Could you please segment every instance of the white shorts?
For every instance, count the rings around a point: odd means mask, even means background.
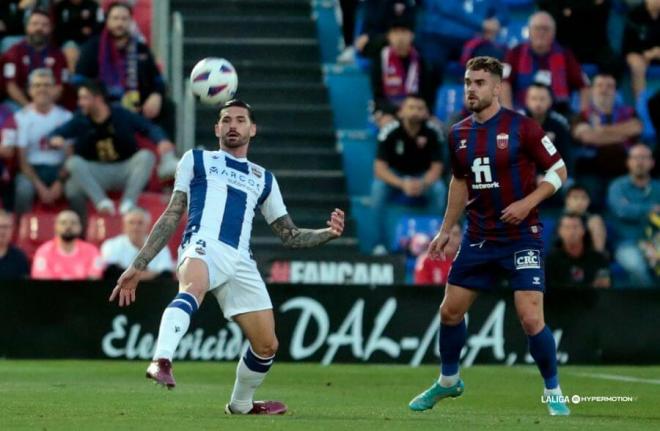
[[[259,274],[255,260],[241,254],[235,249],[215,239],[209,239],[193,236],[185,249],[179,251],[179,255],[177,269],[186,258],[195,258],[203,260],[208,267],[210,289],[216,297],[226,319],[231,320],[233,316],[248,312],[272,309],[272,304],[264,282]]]

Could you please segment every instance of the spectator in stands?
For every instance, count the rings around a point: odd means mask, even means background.
[[[586,187],[598,209],[603,203],[602,198],[605,194],[608,181],[626,173],[626,153],[642,130],[642,124],[636,116],[634,109],[617,100],[616,87],[616,81],[611,74],[600,73],[594,77],[590,92],[590,104],[581,113],[571,133],[579,145],[576,167],[578,180]]]
[[[573,150],[568,121],[563,116],[552,110],[553,102],[552,91],[550,87],[544,84],[538,83],[532,83],[527,89],[525,101],[525,110],[527,115],[538,122],[551,140],[555,145],[562,156],[568,170],[570,176],[573,174]]]
[[[523,107],[527,88],[534,82],[546,84],[551,88],[554,98],[554,109],[566,117],[570,112],[570,99],[572,91],[580,91],[580,109],[586,109],[588,105],[588,83],[577,60],[570,50],[564,48],[555,41],[555,23],[552,17],[546,12],[536,12],[529,18],[529,41],[520,44],[511,50],[506,56],[505,79],[501,98],[504,106],[511,107]]]
[[[376,159],[374,165],[374,179],[371,196],[374,215],[378,228],[378,240],[373,254],[386,254],[384,243],[386,239],[385,217],[388,201],[395,200],[405,205],[412,205],[426,203],[428,210],[434,214],[443,214],[447,189],[441,178],[443,167],[440,143],[440,134],[432,123],[428,122],[429,114],[425,101],[419,96],[411,95],[405,98],[398,112],[399,120],[391,123],[384,128],[379,135],[379,141]]]
[[[424,0],[421,6],[421,16],[418,43],[422,54],[436,75],[442,77],[447,64],[451,61],[458,61],[463,47],[467,41],[479,35],[489,38],[499,33],[502,26],[508,23],[508,9],[505,1],[499,0],[467,1]]]
[[[426,69],[421,57],[413,46],[414,33],[408,21],[399,20],[393,22],[387,34],[388,44],[381,49],[377,57],[373,59],[371,70],[371,81],[375,104],[374,111],[374,119],[380,128],[394,120],[395,115],[403,100],[410,94],[420,94],[428,106],[432,106],[435,95],[432,86],[429,82],[430,77],[425,73]]]
[[[386,41],[386,35],[392,24],[395,22],[403,21],[409,23],[411,28],[414,26],[415,14],[415,0],[363,0],[364,6],[362,15],[363,21],[360,34],[354,42],[357,52],[366,57],[373,57]]]
[[[354,45],[356,18],[357,11],[359,0],[340,0],[342,33],[344,45],[343,50],[337,58],[337,63],[353,63],[355,59],[355,49]]]
[[[575,184],[567,189],[565,199],[564,213],[577,215],[581,217],[588,229],[594,250],[602,253],[606,253],[605,247],[607,240],[607,233],[604,221],[600,215],[588,212],[590,202],[590,198],[587,190],[582,186]]]
[[[20,215],[31,210],[34,199],[36,193],[40,202],[50,206],[63,196],[63,165],[66,155],[62,148],[52,148],[48,145],[49,135],[53,130],[70,120],[73,115],[68,111],[55,105],[55,81],[52,71],[46,68],[40,68],[32,71],[29,77],[29,94],[32,102],[15,114],[17,136],[18,158],[21,172],[16,176],[15,193],[15,212]]]
[[[86,215],[86,198],[90,198],[99,213],[115,215],[115,207],[113,201],[107,197],[106,190],[124,190],[119,210],[123,215],[136,206],[137,199],[150,177],[155,161],[154,153],[147,149],[139,149],[134,134],[139,133],[149,137],[153,142],[157,143],[157,149],[162,158],[166,154],[173,155],[174,144],[169,141],[162,130],[142,117],[120,106],[109,106],[103,85],[94,81],[87,81],[81,85],[78,91],[80,111],[72,119],[55,130],[51,134],[51,146],[62,149],[66,144],[66,140],[73,140],[73,154],[65,163],[70,176],[65,186],[65,193],[74,210],[84,219]],[[161,164],[160,168],[175,169],[176,160],[171,166]]]
[[[115,280],[130,266],[147,239],[151,222],[150,214],[142,208],[137,207],[123,215],[123,234],[107,240],[101,245],[101,255],[106,268],[104,274],[104,278]],[[141,275],[141,280],[152,280],[158,278],[171,278],[175,269],[174,263],[168,247],[164,247],[149,264],[146,269]]]
[[[166,101],[164,80],[157,67],[153,56],[148,46],[131,33],[132,17],[132,8],[123,2],[113,2],[109,7],[105,26],[100,35],[92,38],[82,48],[76,71],[77,75],[91,79],[99,79],[105,84],[111,102],[120,101],[124,108],[140,113],[146,118],[159,124],[171,133],[174,122],[173,109]]]
[[[55,238],[45,243],[38,248],[35,254],[31,274],[33,279],[74,280],[99,279],[102,275],[103,269],[100,253],[94,245],[79,239],[82,228],[80,220],[77,214],[70,210],[64,210],[58,214],[55,223]]]
[[[650,64],[660,65],[660,0],[645,0],[644,2],[631,10],[627,17],[622,50],[631,71],[632,85],[634,94],[637,98],[646,87],[646,71]]]
[[[16,36],[24,34],[24,20],[23,20],[25,9],[20,5],[25,2],[21,0],[5,0],[0,3],[0,41],[7,36]]]
[[[12,111],[5,104],[0,104],[0,208],[13,208],[13,194],[13,184],[16,155],[16,127]]]
[[[21,106],[25,106],[30,102],[27,94],[28,76],[34,70],[40,68],[47,68],[52,70],[56,82],[55,93],[55,100],[59,99],[62,93],[62,83],[68,80],[68,74],[66,60],[61,50],[50,42],[52,27],[50,16],[47,12],[41,9],[34,9],[27,22],[25,39],[11,47],[2,57],[3,67],[3,76],[5,80],[7,94],[13,101]]]
[[[611,287],[611,282],[609,270],[609,264],[605,255],[595,250],[592,246],[590,237],[587,232],[582,217],[576,214],[564,213],[560,218],[558,224],[558,239],[556,245],[549,254],[546,262],[546,276],[548,280],[548,285],[554,287],[570,287],[581,288],[586,287],[607,288]]]
[[[420,285],[445,285],[452,263],[460,245],[462,237],[462,231],[460,226],[457,224],[451,228],[449,241],[446,247],[444,256],[439,259],[431,259],[428,255],[428,250],[418,257],[416,262],[414,276],[414,283]]]
[[[55,28],[53,36],[56,43],[62,48],[63,52],[66,57],[69,71],[73,73],[80,54],[80,46],[84,44],[89,38],[99,33],[103,26],[103,13],[96,1],[92,0],[62,0],[52,5],[52,13]]]
[[[26,255],[18,248],[11,244],[11,240],[13,235],[13,219],[11,215],[0,208],[0,280],[15,280],[25,278],[29,273],[29,264]]]
[[[618,77],[622,71],[622,63],[610,45],[608,28],[612,0],[536,0],[539,8],[551,14],[557,25],[557,40],[559,44],[571,50],[580,63],[588,63],[597,65],[599,71],[605,71],[613,74]]]
[[[654,161],[650,148],[642,144],[635,144],[628,153],[628,165],[629,175],[621,177],[611,183],[608,193],[608,200],[609,208],[616,220],[620,241],[616,248],[615,255],[616,259],[628,273],[634,286],[652,287],[654,283],[649,267],[639,243],[644,237],[644,229],[648,222],[650,216],[660,214],[660,181],[651,178],[650,173],[654,165]]]

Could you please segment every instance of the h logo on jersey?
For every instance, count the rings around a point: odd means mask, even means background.
[[[492,174],[489,157],[478,157],[473,160],[471,169],[474,174],[474,182],[471,187],[474,189],[485,189],[498,188],[500,187],[498,182],[493,182]]]
[[[514,255],[515,270],[526,269],[541,269],[541,259],[539,250],[530,249],[518,251]]]

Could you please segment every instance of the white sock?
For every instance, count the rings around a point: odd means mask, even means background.
[[[167,307],[163,313],[160,325],[156,347],[153,360],[163,358],[171,361],[181,339],[188,329],[190,322],[190,315],[186,312],[179,308],[173,307]]]
[[[236,379],[231,397],[230,406],[232,411],[243,413],[249,412],[253,406],[253,397],[256,390],[263,382],[268,372],[257,372],[252,370],[246,365],[243,356],[239,362],[236,371]]]
[[[457,374],[446,376],[441,374],[438,380],[438,383],[443,387],[451,387],[458,383],[459,377],[459,373],[455,373]]]

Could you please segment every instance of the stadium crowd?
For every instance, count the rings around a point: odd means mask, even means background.
[[[446,134],[451,125],[469,114],[460,103],[449,104],[445,95],[462,84],[462,68],[471,56],[492,55],[505,63],[502,104],[536,119],[562,154],[570,174],[569,185],[544,205],[548,285],[608,287],[618,285],[659,287],[660,227],[660,186],[654,161],[658,154],[657,132],[660,88],[660,0],[629,1],[616,0],[511,2],[506,0],[462,1],[423,0],[341,1],[344,23],[353,26],[354,30],[344,28],[345,49],[336,60],[340,63],[353,63],[369,72],[374,100],[372,123],[378,136],[372,196],[373,218],[382,224],[390,207],[408,207],[420,214],[439,215],[436,202],[424,198],[433,190],[443,190],[444,184],[436,184],[428,174],[434,164],[448,181]],[[411,270],[408,278],[419,283],[443,283],[450,265],[445,262],[429,262],[423,250],[434,233],[409,230],[389,243],[397,250],[404,243]],[[426,136],[420,140],[418,128],[410,128],[406,106],[411,96],[425,103]],[[373,254],[387,254],[388,234],[380,227]],[[522,17],[511,12],[509,7],[527,3],[531,12]],[[613,14],[622,17],[617,31]],[[611,283],[611,272],[620,283]],[[462,89],[454,99],[462,101]]]
[[[7,0],[0,5],[0,205],[0,279],[24,277],[70,280],[115,277],[143,244],[150,226],[151,214],[161,212],[167,197],[163,193],[171,183],[178,162],[174,145],[168,137],[174,135],[173,106],[166,96],[165,83],[148,43],[151,1],[136,0],[123,2],[83,0]],[[174,265],[170,252],[166,248],[146,274],[151,278],[173,275]],[[122,234],[108,239],[109,232]],[[139,207],[141,200],[148,210]]]
[[[490,54],[506,64],[502,102],[505,107],[519,110],[538,121],[562,154],[570,173],[569,185],[544,205],[549,285],[594,286],[660,286],[660,183],[657,179],[658,140],[660,99],[660,0],[528,1],[535,11],[521,19],[509,11],[507,0],[339,0],[343,14],[345,48],[336,61],[355,64],[369,73],[374,98],[372,123],[378,142],[372,191],[373,220],[379,229],[374,254],[388,254],[386,213],[391,206],[424,208],[433,215],[443,214],[449,177],[447,131],[452,124],[469,114],[462,106],[462,89],[452,106],[445,97],[452,88],[461,88],[462,67],[470,57]],[[32,275],[43,278],[45,265],[49,277],[68,279],[113,276],[130,261],[117,249],[139,250],[152,216],[164,208],[163,197],[175,170],[173,105],[166,95],[166,86],[149,46],[149,20],[144,18],[140,0],[121,2],[82,0],[6,0],[0,6],[0,191],[0,278]],[[444,283],[452,258],[433,262],[422,252],[434,232],[415,232],[405,240],[411,269],[410,280],[419,284]],[[174,269],[171,255],[161,257],[148,276],[170,276]],[[614,12],[624,17],[618,32],[612,29]],[[124,233],[115,239],[106,238],[108,230]],[[463,228],[457,225],[453,231],[456,244]]]

